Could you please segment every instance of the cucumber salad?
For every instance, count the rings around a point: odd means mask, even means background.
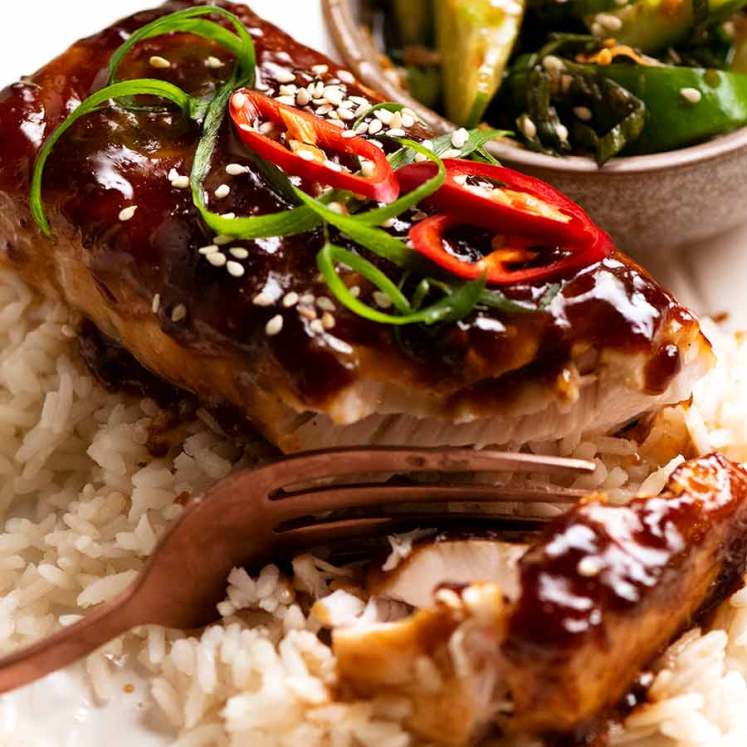
[[[602,165],[614,156],[658,153],[692,145],[747,125],[747,11],[747,0],[371,0],[374,31],[380,36],[405,85],[416,98],[460,126],[472,128],[484,122],[513,130],[517,139],[532,150],[552,155],[587,154]]]

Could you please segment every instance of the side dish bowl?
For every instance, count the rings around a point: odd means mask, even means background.
[[[659,154],[616,158],[600,169],[592,159],[584,157],[555,157],[532,152],[507,140],[493,142],[487,147],[502,163],[548,181],[582,204],[597,222],[611,233],[621,248],[639,256],[709,239],[747,221],[744,197],[747,187],[747,127],[696,146]],[[399,86],[385,66],[381,51],[376,48],[363,22],[359,0],[323,0],[327,20],[340,55],[361,81],[380,91],[389,99],[405,103],[436,131],[445,132],[455,129],[455,125],[414,99]]]

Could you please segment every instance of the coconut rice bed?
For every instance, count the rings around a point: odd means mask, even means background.
[[[73,622],[92,607],[115,596],[133,580],[168,523],[178,516],[187,497],[197,495],[234,469],[256,463],[259,450],[223,436],[205,412],[185,427],[167,456],[154,458],[147,447],[150,430],[160,411],[153,401],[108,392],[98,385],[79,360],[74,330],[76,321],[63,306],[40,299],[13,275],[0,271],[0,505],[4,526],[0,538],[0,652],[6,653]],[[295,560],[293,578],[286,578],[272,565],[254,578],[237,569],[228,580],[226,601],[219,606],[224,621],[208,628],[197,638],[155,627],[138,630],[91,656],[86,663],[93,695],[100,701],[123,696],[112,683],[111,661],[126,656],[130,666],[148,672],[151,701],[145,704],[170,722],[177,747],[241,746],[264,747],[404,747],[417,744],[402,726],[409,705],[395,699],[343,704],[334,700],[335,663],[331,648],[317,635],[322,625],[310,611],[314,601],[350,584],[349,573],[308,555]],[[711,631],[691,631],[672,647],[653,674],[650,703],[633,713],[624,728],[613,733],[613,744],[640,747],[742,746],[747,740],[747,594],[743,590],[721,607]],[[641,444],[632,439],[592,436],[530,446],[536,451],[595,459],[597,473],[577,485],[604,489],[620,502],[636,492],[658,493],[672,469],[687,456],[717,448],[736,460],[747,460],[747,342],[706,326],[719,355],[719,367],[698,387],[692,407],[668,410]]]

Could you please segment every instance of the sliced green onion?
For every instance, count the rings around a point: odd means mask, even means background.
[[[431,151],[434,155],[441,156],[448,151],[453,150],[458,151],[453,157],[458,158],[466,158],[483,148],[489,142],[498,138],[512,135],[511,131],[476,128],[469,131],[469,137],[463,147],[455,150],[451,141],[452,135],[446,134],[433,139]],[[415,161],[415,156],[410,149],[404,148],[396,152],[389,158],[392,168],[396,170]]]
[[[253,39],[239,18],[234,14],[218,6],[208,5],[174,12],[157,19],[134,32],[115,52],[110,60],[109,71],[109,83],[115,83],[118,68],[129,51],[140,41],[174,32],[186,32],[196,34],[218,43],[235,55],[238,61],[241,84],[252,85],[255,77],[256,58]],[[206,15],[217,15],[230,21],[236,31],[235,35],[214,21],[198,19]]]
[[[343,215],[330,209],[322,202],[311,197],[301,190],[294,187],[294,191],[301,202],[312,210],[325,221],[336,228],[362,246],[368,249],[375,254],[401,267],[406,265],[414,253],[403,241],[394,237],[380,229],[365,225],[355,216]]]
[[[359,255],[335,245],[327,243],[317,256],[317,265],[331,291],[340,303],[356,314],[373,322],[397,326],[416,324],[432,325],[441,322],[453,322],[464,318],[473,311],[485,287],[485,278],[461,286],[430,306],[416,311],[401,291],[385,274],[369,261]],[[354,296],[340,277],[336,269],[336,264],[344,264],[365,278],[391,299],[393,305],[400,315],[387,314],[364,303]]]
[[[42,196],[42,182],[45,165],[52,150],[64,134],[76,121],[98,109],[112,100],[140,95],[151,95],[170,100],[191,116],[194,99],[179,87],[165,81],[152,79],[137,79],[116,83],[99,90],[83,101],[52,133],[45,142],[36,159],[31,182],[29,202],[33,218],[45,235],[50,236],[51,232],[44,210]]]
[[[421,154],[436,164],[437,168],[437,174],[406,195],[387,205],[361,213],[357,213],[353,217],[357,220],[368,225],[380,225],[390,219],[399,216],[439,190],[445,181],[446,173],[442,160],[432,152],[417,142],[407,139],[396,139],[401,145],[417,154]]]
[[[351,127],[353,131],[367,118],[379,110],[384,110],[392,112],[398,112],[407,107],[401,104],[393,102],[383,102],[370,107],[370,108],[357,118],[354,121]]]

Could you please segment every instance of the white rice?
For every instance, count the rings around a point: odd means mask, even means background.
[[[159,410],[152,401],[105,392],[79,362],[72,330],[76,320],[61,305],[39,299],[15,275],[0,271],[0,510],[4,526],[0,536],[0,653],[6,653],[72,623],[93,606],[113,597],[133,580],[167,524],[179,515],[184,497],[198,494],[235,468],[254,463],[254,448],[242,449],[211,426],[207,415],[188,424],[167,456],[155,459],[147,450],[149,429]],[[150,673],[150,707],[166,718],[173,730],[174,747],[296,747],[406,747],[418,744],[403,726],[409,704],[392,698],[350,704],[335,701],[335,661],[331,650],[317,634],[321,624],[309,611],[314,601],[347,586],[349,573],[306,555],[294,561],[292,579],[270,565],[253,579],[243,569],[232,572],[220,611],[224,619],[197,638],[151,626],[109,644],[86,662],[92,689],[98,699],[116,698],[110,662],[128,652]],[[713,631],[692,631],[674,646],[657,670],[648,705],[634,713],[614,737],[614,744],[642,747],[737,746],[747,742],[747,593],[741,591],[719,611]],[[693,408],[670,410],[643,445],[624,438],[586,436],[532,445],[533,451],[586,457],[597,462],[597,472],[576,482],[579,487],[604,489],[621,501],[641,488],[655,495],[682,458],[679,453],[693,441],[701,452],[717,447],[736,459],[747,460],[747,345],[739,338],[722,336],[715,327],[709,331],[718,344],[720,366],[697,391]],[[348,605],[356,600],[338,593]]]

